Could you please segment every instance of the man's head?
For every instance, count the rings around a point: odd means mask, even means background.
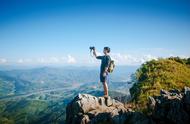
[[[104,47],[103,52],[105,54],[111,53],[110,52],[110,48],[108,47]]]

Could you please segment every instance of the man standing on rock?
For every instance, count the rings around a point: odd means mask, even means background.
[[[106,97],[107,99],[108,95],[108,87],[107,83],[108,79],[108,68],[110,64],[111,60],[110,55],[109,57],[110,49],[109,47],[104,47],[103,51],[104,55],[102,56],[97,56],[96,52],[95,47],[91,47],[92,51],[93,49],[93,54],[96,58],[101,60],[100,75],[100,80],[103,84],[104,90],[104,97]]]

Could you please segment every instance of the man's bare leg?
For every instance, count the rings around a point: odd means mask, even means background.
[[[106,82],[107,81],[103,82],[104,90],[104,96],[107,97],[108,97],[108,86]]]

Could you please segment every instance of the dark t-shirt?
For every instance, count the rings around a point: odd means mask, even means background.
[[[101,66],[100,70],[102,74],[105,70],[105,68],[107,68],[109,66],[111,59],[109,55],[106,55],[102,56],[97,56],[96,58],[101,60]]]

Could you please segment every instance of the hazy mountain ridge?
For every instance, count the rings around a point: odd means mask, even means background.
[[[32,82],[26,81],[21,79],[8,76],[4,75],[1,75],[0,73],[0,96],[12,95],[22,93],[29,92],[27,91],[33,90],[34,84],[30,83]]]
[[[28,69],[5,71],[0,71],[0,76],[1,82],[0,89],[0,94],[1,96],[5,96],[11,93],[12,95],[16,94],[21,93],[36,91],[46,89],[56,88],[65,87],[72,87],[72,85],[79,85],[85,83],[94,82],[98,82],[99,80],[99,68],[77,67],[54,68],[47,67],[44,67],[42,68]],[[116,68],[114,73],[110,75],[110,82],[126,82],[129,78],[130,80],[130,75],[135,71],[137,67],[131,67],[125,66],[127,67],[118,67]],[[6,94],[5,92],[1,92],[5,89],[12,92]],[[7,82],[5,86],[3,82]],[[129,69],[127,71],[123,70],[125,69]],[[5,88],[1,88],[1,87],[5,87]]]

